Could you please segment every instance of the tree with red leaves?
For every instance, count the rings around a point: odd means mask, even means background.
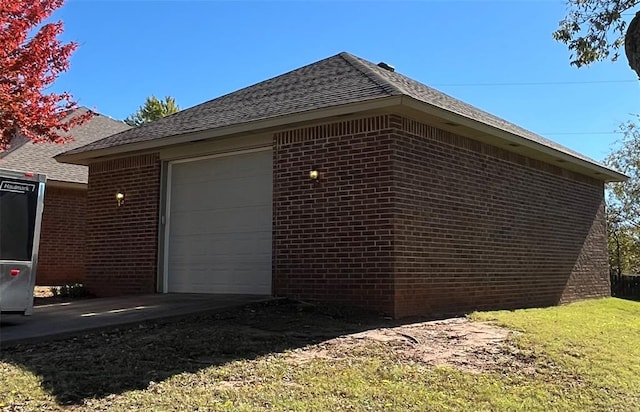
[[[72,128],[86,121],[91,116],[91,112],[81,116],[68,116],[77,106],[69,93],[45,93],[46,89],[53,83],[60,73],[68,70],[70,54],[78,47],[74,42],[64,44],[56,38],[63,32],[63,25],[60,21],[43,25],[37,30],[38,26],[63,4],[64,0],[0,0],[0,151],[5,150],[14,136],[19,133],[35,142],[64,142],[61,131],[67,132]]]

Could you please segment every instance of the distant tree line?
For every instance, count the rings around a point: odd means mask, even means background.
[[[630,177],[629,181],[612,183],[608,185],[607,196],[607,220],[609,233],[608,242],[610,265],[611,271],[616,274],[640,274],[640,130],[638,121],[630,121],[620,126],[623,137],[619,147],[613,151],[606,159],[606,164]]]

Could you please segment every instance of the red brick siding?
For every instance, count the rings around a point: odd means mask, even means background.
[[[362,120],[277,133],[275,137],[274,157],[273,268],[273,290],[275,295],[311,300],[349,304],[377,309],[389,313],[393,312],[392,207],[391,131],[386,127],[386,115]],[[320,173],[320,179],[316,182],[309,180],[309,171],[315,166]]]
[[[603,208],[603,183],[592,178],[393,115],[389,115],[281,132],[274,136],[274,226],[273,259],[274,294],[297,298],[354,304],[384,311],[397,317],[419,314],[458,313],[473,310],[553,305],[587,297],[608,296],[609,288]],[[307,173],[314,166],[322,174],[318,182],[310,181]]]
[[[594,298],[610,296],[611,289],[608,265],[608,259],[606,247],[607,233],[605,214],[605,205],[603,201],[599,207],[580,253],[576,261],[570,277],[560,299],[560,303],[567,303],[581,299],[588,298]]]
[[[610,295],[603,207],[603,183],[585,176],[405,119],[392,117],[392,125],[411,132],[398,130],[394,136],[394,176],[396,200],[395,227],[395,316],[461,312],[479,309],[503,309],[554,305],[582,298]]]
[[[380,310],[397,317],[415,314],[440,314],[473,310],[552,305],[588,297],[609,295],[602,181],[392,115],[385,115],[281,132],[274,135],[273,290],[276,295],[354,305]],[[87,287],[101,295],[154,292],[156,283],[157,237],[160,178],[160,163],[157,155],[145,155],[91,164],[90,169],[87,226]],[[114,196],[117,190],[126,191],[126,204],[118,209]],[[319,181],[311,181],[307,174],[314,167],[321,172]]]
[[[73,189],[52,187],[48,186],[45,191],[44,207],[42,220],[38,262],[36,276],[36,285],[59,285],[69,283],[83,282],[85,274],[85,220],[87,192],[83,189]]]
[[[147,154],[93,163],[89,167],[89,174],[87,228],[87,272],[85,284],[89,291],[99,296],[152,293],[156,290],[157,253],[160,177],[160,162],[157,154]],[[125,192],[125,203],[118,208],[115,195],[118,190]]]

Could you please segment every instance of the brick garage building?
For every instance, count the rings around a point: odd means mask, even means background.
[[[458,313],[472,310],[544,306],[609,295],[603,184],[626,177],[557,144],[394,72],[387,64],[376,65],[347,53],[343,53],[213,100],[152,123],[123,132],[58,156],[58,161],[89,165],[87,287],[100,296],[130,293],[254,293],[351,304],[383,311],[396,317],[418,314]],[[125,202],[117,206],[116,193],[123,193]]]
[[[35,144],[25,138],[19,137],[14,138],[6,152],[0,152],[0,168],[47,174],[38,263],[36,274],[36,285],[57,285],[84,281],[85,271],[85,231],[87,184],[88,171],[86,166],[62,164],[55,161],[54,156],[65,151],[82,146],[130,128],[126,124],[101,115],[95,114],[88,122],[75,128],[70,132],[74,140],[64,144],[46,143]],[[73,116],[84,113],[89,109],[81,108],[74,111]]]

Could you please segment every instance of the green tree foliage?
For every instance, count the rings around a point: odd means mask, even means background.
[[[566,17],[559,22],[559,27],[553,34],[554,39],[567,45],[570,52],[571,64],[580,67],[585,66],[597,61],[601,61],[609,58],[614,62],[619,56],[618,49],[625,44],[625,31],[628,25],[621,15],[639,4],[640,0],[567,0],[568,10]]]
[[[151,96],[146,99],[144,104],[134,113],[125,119],[124,122],[130,126],[137,126],[154,121],[179,111],[180,109],[173,97],[168,96],[163,100],[158,100],[155,96]]]
[[[611,272],[618,274],[640,274],[640,234],[637,229],[629,227],[618,227],[609,225],[608,241],[609,261]]]
[[[640,123],[630,121],[620,126],[623,137],[619,147],[606,158],[606,164],[630,177],[629,181],[612,183],[608,186],[607,197],[607,216],[609,231],[609,251],[611,267],[614,272],[623,274],[628,273],[640,274]]]

